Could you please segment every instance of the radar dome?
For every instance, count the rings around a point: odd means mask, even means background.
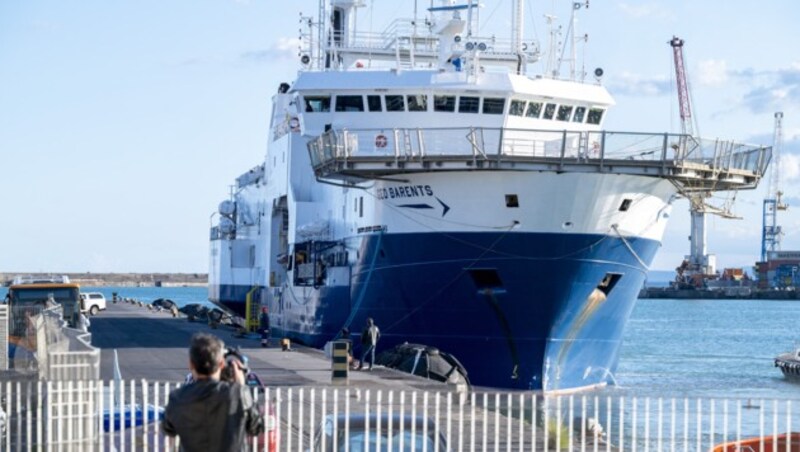
[[[224,234],[232,234],[235,230],[235,223],[230,218],[224,217],[220,219],[219,227],[220,231]]]
[[[226,201],[221,202],[219,206],[218,210],[220,214],[226,217],[232,217],[234,214],[236,209],[236,205],[234,201],[228,200],[224,200]]]

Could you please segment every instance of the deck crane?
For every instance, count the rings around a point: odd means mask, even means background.
[[[715,255],[707,253],[706,232],[706,214],[710,213],[730,218],[734,217],[725,209],[720,209],[707,205],[703,198],[709,197],[708,193],[702,192],[695,192],[686,195],[690,203],[691,228],[690,241],[690,253],[676,270],[677,274],[676,281],[679,287],[684,286],[701,287],[704,280],[716,277],[716,262]],[[679,102],[679,108],[681,123],[681,135],[676,152],[676,158],[681,158],[686,156],[695,140],[697,128],[692,113],[688,80],[684,63],[683,52],[684,40],[675,36],[668,42],[673,50],[674,61]]]
[[[781,201],[782,193],[780,186],[780,156],[782,144],[782,126],[783,112],[775,112],[775,121],[771,167],[767,195],[763,202],[763,221],[761,251],[761,262],[766,262],[768,258],[768,252],[780,250],[780,243],[782,234],[782,230],[781,226],[777,225],[777,211],[785,210],[789,207]]]

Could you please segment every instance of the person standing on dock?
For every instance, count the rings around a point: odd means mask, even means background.
[[[361,359],[359,365],[358,370],[362,370],[366,358],[369,354],[370,359],[369,364],[369,370],[372,370],[375,359],[375,352],[376,346],[380,337],[380,330],[374,323],[373,318],[367,318],[367,323],[361,335],[362,350],[363,350]]]
[[[231,452],[244,450],[246,445],[246,435],[257,435],[264,430],[263,418],[253,400],[251,393],[245,385],[245,377],[239,363],[232,359],[234,382],[220,381],[220,375],[226,364],[224,357],[225,346],[217,336],[205,333],[197,333],[192,337],[189,352],[189,362],[194,382],[182,386],[171,392],[161,425],[163,432],[170,437],[179,436],[181,441],[180,450],[185,452],[204,451],[218,451]]]
[[[267,306],[263,306],[259,319],[259,329],[261,336],[261,347],[269,347],[270,329],[270,319]]]

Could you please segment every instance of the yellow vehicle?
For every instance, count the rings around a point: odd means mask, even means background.
[[[69,278],[65,277],[43,279],[23,278],[15,278],[8,291],[5,301],[9,306],[9,357],[13,360],[32,355],[36,349],[36,324],[34,319],[45,310],[50,309],[61,308],[63,320],[71,327],[76,327],[80,310],[80,288],[78,284],[69,282]]]

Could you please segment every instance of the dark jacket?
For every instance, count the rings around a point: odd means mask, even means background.
[[[162,429],[166,435],[180,437],[182,451],[191,452],[198,451],[241,452],[246,445],[246,435],[255,435],[263,431],[263,419],[254,403],[249,389],[242,385],[210,380],[199,380],[174,390],[170,394],[162,422]]]

